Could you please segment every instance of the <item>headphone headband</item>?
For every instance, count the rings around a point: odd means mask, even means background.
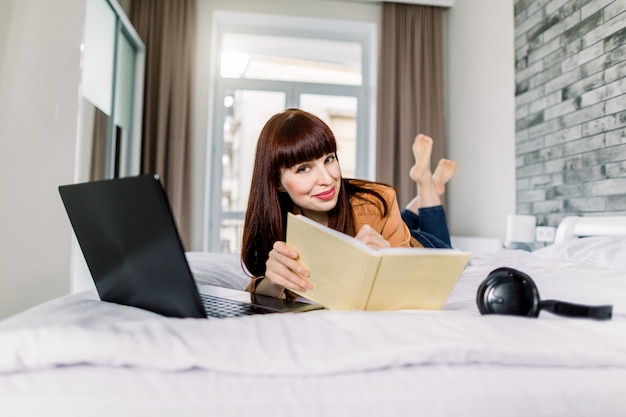
[[[573,317],[594,318],[594,319],[603,320],[610,319],[612,316],[612,305],[590,306],[555,300],[542,300],[540,303],[540,308],[551,312],[558,315]]]

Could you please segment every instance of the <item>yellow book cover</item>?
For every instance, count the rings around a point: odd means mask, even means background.
[[[310,270],[309,280],[313,286],[312,290],[294,292],[324,306],[329,309],[342,310],[440,309],[446,301],[472,254],[452,249],[406,248],[387,248],[376,250],[352,237],[320,224],[304,216],[288,213],[286,243],[298,251],[300,262]]]

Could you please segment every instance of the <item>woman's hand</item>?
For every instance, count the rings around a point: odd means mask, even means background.
[[[390,247],[391,245],[388,241],[384,239],[382,235],[375,230],[369,225],[365,224],[361,228],[355,237],[356,239],[361,241],[371,248],[376,249]]]
[[[266,262],[266,267],[265,278],[269,280],[274,284],[292,290],[305,290],[312,289],[312,286],[307,279],[309,275],[309,271],[297,260],[299,255],[296,250],[288,246],[285,242],[278,241],[273,244],[273,249],[269,252],[269,256]]]

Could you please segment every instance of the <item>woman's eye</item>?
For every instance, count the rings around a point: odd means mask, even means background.
[[[302,173],[307,172],[308,168],[308,166],[304,165],[302,165],[298,167],[297,166],[296,173]]]
[[[325,163],[330,163],[334,162],[336,158],[334,154],[332,155],[327,156],[326,161],[325,159]]]

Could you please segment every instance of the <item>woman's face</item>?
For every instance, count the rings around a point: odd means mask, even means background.
[[[281,170],[280,181],[283,191],[287,192],[294,203],[301,208],[304,215],[323,224],[327,224],[329,211],[334,208],[337,202],[341,184],[341,170],[335,153],[330,153],[318,159],[304,162]]]

